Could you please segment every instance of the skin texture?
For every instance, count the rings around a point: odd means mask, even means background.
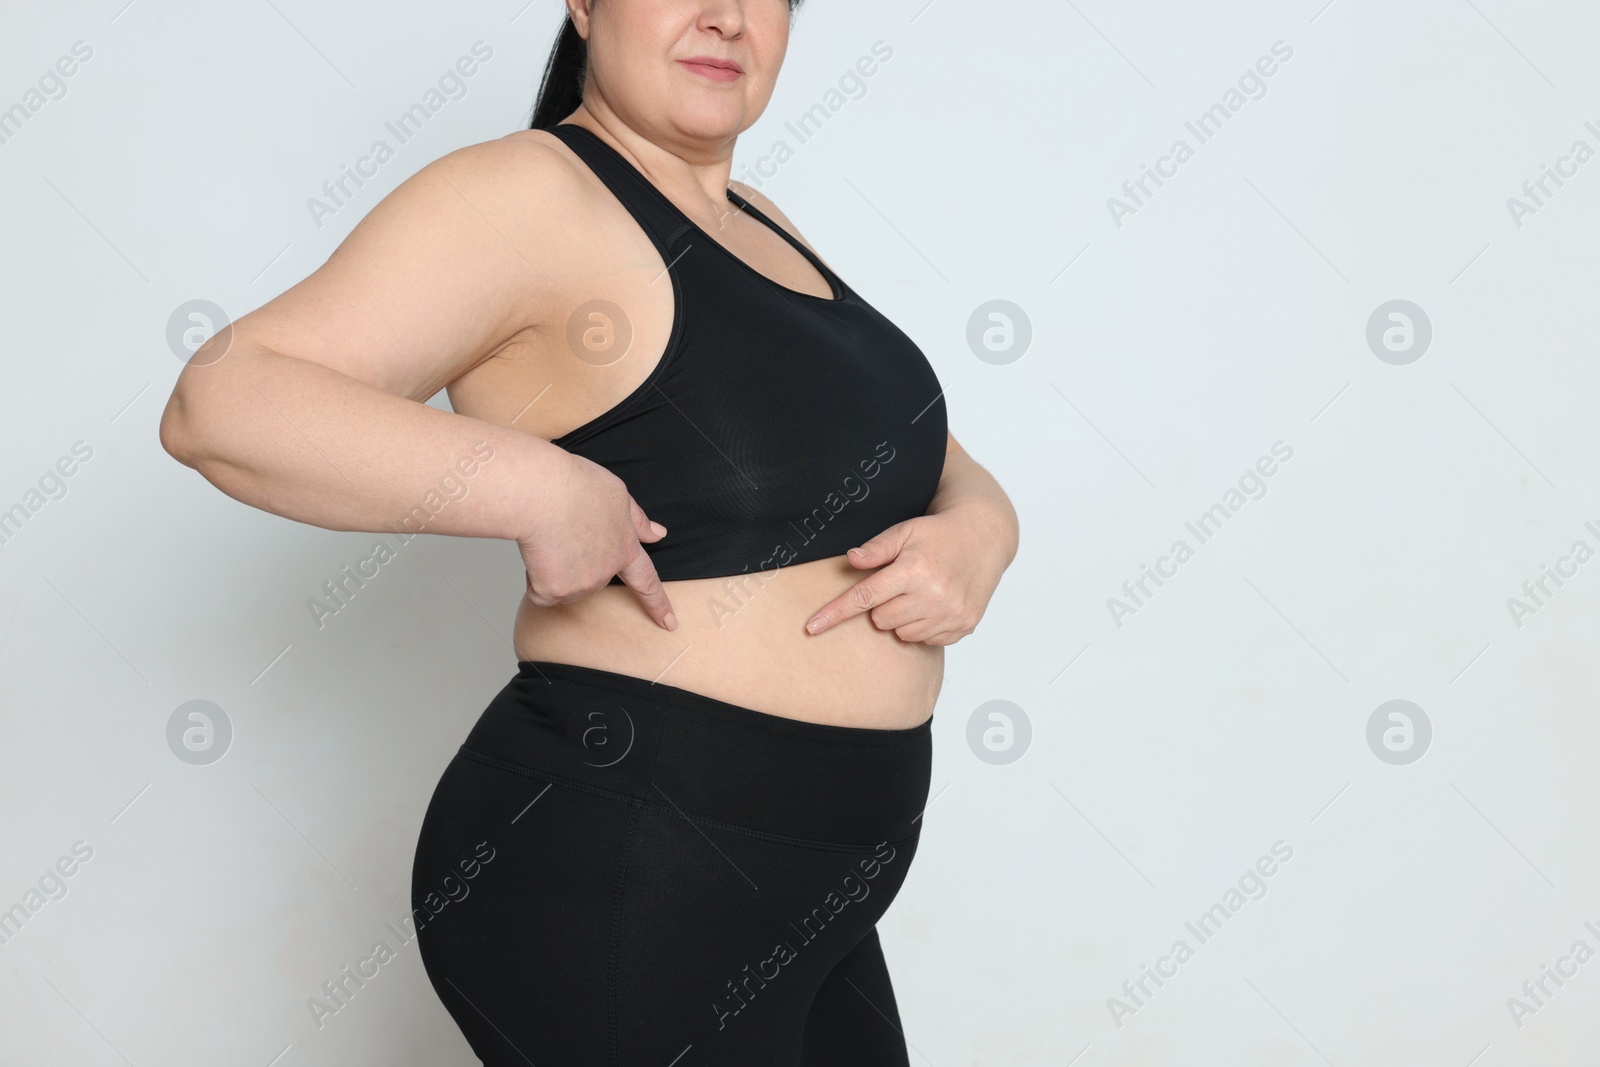
[[[547,443],[620,401],[651,372],[663,352],[672,321],[672,293],[658,251],[609,191],[552,134],[527,130],[453,152],[419,171],[376,205],[319,270],[214,338],[183,370],[161,424],[167,450],[237,500],[301,521],[338,530],[416,529],[422,515],[429,533],[502,538],[518,543],[526,575],[512,641],[517,658],[576,663],[653,679],[777,715],[849,726],[907,728],[928,718],[942,682],[943,647],[973,631],[1017,548],[1017,517],[1000,486],[950,436],[942,481],[928,513],[880,532],[856,554],[786,567],[755,585],[732,589],[727,578],[661,583],[642,546],[671,533],[651,522],[611,472]],[[584,104],[569,118],[604,138],[729,252],[782,286],[827,297],[826,280],[781,238],[726,200],[734,142],[765,109],[788,47],[789,13],[785,0],[568,0],[569,14],[591,49]],[[597,298],[623,307],[634,334],[624,357],[603,365],[577,358],[567,346],[566,323],[579,306]],[[415,508],[452,468],[467,489],[432,516]],[[744,71],[731,81],[709,78],[679,60],[708,55],[735,61]],[[792,223],[764,195],[735,182],[731,186],[803,242]],[[444,387],[454,414],[421,403]]]

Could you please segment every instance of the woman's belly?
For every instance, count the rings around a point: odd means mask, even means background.
[[[647,616],[637,595],[625,586],[607,586],[576,602],[542,609],[523,597],[512,639],[518,659],[571,663],[649,679],[778,716],[851,727],[903,729],[919,725],[931,715],[943,680],[943,647],[901,641],[892,630],[878,630],[865,611],[813,636],[803,626],[819,608],[872,572],[855,568],[841,556],[788,566],[767,574],[663,582],[679,623],[677,630],[665,631]]]

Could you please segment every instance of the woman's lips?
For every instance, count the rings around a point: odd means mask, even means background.
[[[691,59],[678,61],[688,69],[712,80],[727,82],[735,80],[743,75],[742,68],[732,61],[716,59],[712,57],[695,57]]]

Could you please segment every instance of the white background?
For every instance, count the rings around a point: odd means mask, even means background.
[[[946,387],[952,430],[1017,502],[1023,545],[977,633],[952,648],[935,724],[934,800],[911,877],[881,926],[914,1063],[936,1065],[1590,1065],[1600,1043],[1600,961],[1590,961],[1518,1026],[1506,1002],[1600,923],[1596,709],[1600,563],[1591,560],[1518,626],[1506,602],[1600,522],[1596,281],[1600,159],[1587,163],[1518,227],[1506,201],[1600,123],[1600,14],[1589,4],[1479,0],[1111,3],[1107,0],[810,0],[771,109],[741,141],[736,176],[881,39],[894,55],[764,187],[838,271],[923,346]],[[439,774],[485,704],[515,670],[507,633],[523,581],[512,544],[424,536],[320,631],[305,603],[372,539],[300,525],[236,504],[159,449],[156,421],[181,365],[165,340],[174,309],[203,297],[240,316],[311,272],[383,194],[439,154],[524,127],[560,11],[554,0],[361,3],[101,0],[0,9],[0,107],[9,107],[79,39],[94,55],[0,152],[1,508],[10,507],[79,439],[94,455],[0,552],[0,909],[12,906],[80,839],[94,854],[0,952],[0,1062],[9,1065],[472,1064],[410,945],[321,1029],[306,1001],[405,914],[417,827]],[[481,38],[495,55],[353,202],[318,229],[305,204]],[[1294,55],[1120,227],[1106,201],[1159,156],[1277,40]],[[167,719],[189,699],[215,701],[235,730],[225,759],[191,767],[167,748]],[[1406,366],[1380,361],[1365,341],[1368,316],[1392,299],[1415,301],[1432,321],[1432,346]],[[1434,730],[1422,759],[1392,766],[1368,748],[1367,720],[1388,699],[1415,701]],[[1033,737],[1021,760],[991,766],[967,746],[968,717],[995,698],[1023,708]],[[997,366],[967,347],[968,317],[994,298],[1020,305],[1034,333],[1022,358]],[[1294,454],[1204,546],[1184,530],[1281,439]],[[1185,930],[1279,840],[1294,853],[1208,944]],[[1120,627],[1106,602],[1182,536],[1198,551]],[[1107,1002],[1182,937],[1195,956],[1118,1026]]]

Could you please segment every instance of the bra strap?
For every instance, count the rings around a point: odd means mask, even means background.
[[[678,208],[636,168],[592,131],[576,124],[562,123],[549,128],[549,132],[560,139],[596,174],[652,239],[665,260],[670,261],[667,252],[692,225]]]
[[[730,187],[726,195],[739,209],[766,226],[792,247],[804,258],[841,294],[848,294],[852,291],[841,278],[808,247],[753,204]]]

